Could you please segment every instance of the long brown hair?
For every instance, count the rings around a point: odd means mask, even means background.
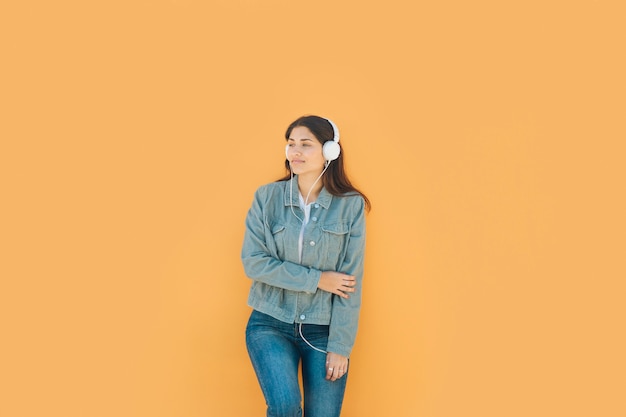
[[[344,164],[344,157],[345,151],[342,145],[340,154],[337,159],[331,162],[322,178],[323,185],[330,194],[340,197],[352,194],[358,194],[363,198],[367,212],[371,209],[371,203],[365,194],[352,185],[345,171]],[[286,140],[288,140],[292,130],[296,127],[302,126],[308,128],[318,141],[323,145],[325,142],[334,140],[334,132],[333,128],[327,119],[318,116],[308,115],[299,118],[290,124],[286,131],[285,136]],[[289,180],[291,176],[289,160],[285,160],[286,175],[277,181]]]

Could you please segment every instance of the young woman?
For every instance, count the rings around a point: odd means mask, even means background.
[[[365,212],[370,206],[368,198],[351,184],[344,170],[343,153],[339,143],[339,132],[332,121],[316,116],[304,116],[294,121],[286,130],[286,176],[279,181],[262,186],[257,190],[246,220],[246,229],[242,251],[242,261],[246,274],[252,281],[248,302],[253,309],[246,330],[246,342],[250,358],[266,400],[268,417],[301,417],[304,409],[304,417],[335,417],[340,415],[346,383],[350,355],[355,339],[361,299],[365,238]],[[302,367],[304,408],[298,379],[299,363]]]

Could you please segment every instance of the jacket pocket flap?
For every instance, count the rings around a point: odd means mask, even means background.
[[[284,230],[285,229],[285,225],[279,224],[275,224],[271,225],[271,233],[274,235]]]
[[[321,228],[324,232],[327,232],[338,235],[342,235],[348,233],[349,231],[349,223],[347,222],[338,222],[336,223],[323,225]]]

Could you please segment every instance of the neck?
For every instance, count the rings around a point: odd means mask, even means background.
[[[320,177],[318,181],[319,174],[315,175],[305,176],[298,176],[298,188],[300,192],[305,199],[307,203],[318,200],[317,199],[323,187],[323,183]]]

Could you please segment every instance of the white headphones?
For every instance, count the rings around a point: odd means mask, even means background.
[[[330,119],[326,119],[332,127],[334,134],[333,141],[328,141],[324,143],[323,148],[323,155],[326,160],[330,162],[337,159],[341,153],[341,149],[339,143],[340,135],[337,126]]]
[[[323,144],[323,148],[322,150],[324,158],[328,163],[338,158],[341,152],[341,149],[339,143],[340,135],[337,126],[330,119],[326,119],[331,126],[333,130],[334,136],[332,141],[328,141]],[[286,145],[285,152],[287,159],[288,155],[289,145]]]

